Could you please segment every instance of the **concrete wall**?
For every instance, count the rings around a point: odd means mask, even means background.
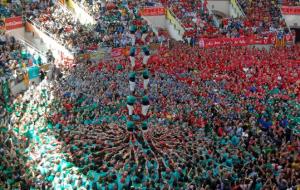
[[[179,30],[177,30],[173,24],[165,17],[167,16],[147,16],[143,17],[149,24],[154,30],[155,32],[156,28],[160,28],[167,29],[170,35],[173,39],[178,40],[176,41],[182,40],[182,35],[180,35]]]
[[[230,1],[228,0],[209,0],[208,3],[208,8],[212,11],[216,10],[217,11],[222,13],[228,17],[230,14],[229,8],[230,4]]]
[[[177,30],[173,24],[167,21],[167,28],[169,33],[171,37],[177,41],[182,41],[183,39],[182,35],[181,35],[179,30]]]
[[[288,26],[292,28],[300,28],[300,15],[283,15],[285,19]]]
[[[160,28],[162,28],[166,29],[167,27],[167,21],[165,16],[144,16],[143,18],[153,27]]]

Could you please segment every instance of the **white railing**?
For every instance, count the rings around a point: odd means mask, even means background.
[[[231,0],[230,2],[232,7],[236,12],[238,17],[243,16],[241,17],[246,17],[246,16],[243,9],[242,8],[240,4],[237,0]]]
[[[185,31],[185,30],[184,26],[179,18],[177,18],[177,17],[173,11],[170,9],[172,8],[168,9],[167,10],[167,18],[174,27],[177,31],[178,29],[179,34],[182,36],[184,35]],[[169,18],[168,17],[168,12],[172,18],[173,16],[173,19]],[[176,22],[178,23],[173,23]],[[174,18],[174,22],[173,20]]]
[[[61,41],[48,31],[44,29],[41,25],[34,21],[27,18],[26,21],[33,25],[34,26],[38,29],[43,33],[45,34],[54,40],[60,45],[62,46],[72,54],[76,54],[78,52],[69,49],[62,44]]]

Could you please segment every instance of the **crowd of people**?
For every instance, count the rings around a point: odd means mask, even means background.
[[[63,45],[72,52],[78,52],[82,49],[86,49],[91,46],[97,45],[102,40],[95,33],[86,26],[80,24],[78,20],[74,17],[72,13],[62,6],[58,4],[51,5],[51,3],[41,3],[38,2],[34,3],[29,3],[26,8],[26,13],[27,19],[31,21],[35,25],[44,31],[49,35],[59,42],[59,43]],[[80,35],[80,38],[77,37]]]
[[[14,81],[15,84],[23,80],[23,75],[26,71],[26,68],[34,65],[41,66],[44,62],[40,54],[29,50],[26,46],[19,41],[18,41],[12,36],[7,35],[3,32],[0,36],[0,79],[4,80],[10,80]]]
[[[22,15],[22,8],[19,3],[15,3],[13,4],[9,4],[8,7],[4,6],[1,4],[0,5],[0,18],[7,18],[11,17],[20,16]]]
[[[100,5],[100,10],[108,17],[114,15],[124,21],[122,27],[115,28],[120,36],[128,30],[128,44],[132,46],[128,54],[103,60],[79,59],[71,66],[54,65],[49,68],[49,73],[39,85],[31,82],[28,90],[0,106],[5,109],[5,114],[0,113],[0,169],[0,188],[9,189],[119,189],[176,189],[180,190],[213,189],[256,189],[300,189],[300,148],[300,80],[300,45],[295,45],[288,47],[271,47],[267,50],[254,47],[237,47],[225,46],[216,48],[202,49],[171,40],[167,43],[163,42],[154,49],[146,46],[156,41],[147,38],[151,32],[136,11],[131,11],[135,4],[131,1],[129,12],[117,14],[119,8],[107,10],[107,6]],[[27,56],[23,58],[21,48],[14,40],[2,35],[1,40],[1,61],[7,70],[12,64],[6,62],[10,60],[17,66],[18,59],[27,60]],[[59,7],[30,4],[27,14],[38,20],[48,14],[47,18],[57,18]],[[240,20],[232,19],[224,23],[234,35]],[[65,28],[65,21],[76,27],[81,26],[70,17],[64,21],[55,22],[52,29],[58,26]],[[101,27],[104,20],[102,16],[97,20]],[[49,19],[44,27],[52,26]],[[74,31],[74,35],[80,36],[81,32]],[[180,1],[184,5],[193,1]],[[187,6],[200,8],[200,4]],[[92,43],[88,37],[84,43]],[[189,15],[181,15],[185,20]],[[56,38],[63,39],[59,34]],[[108,44],[113,47],[116,43]],[[184,7],[177,7],[180,11]]]
[[[31,3],[27,4],[26,13],[28,19],[36,25],[47,32],[51,36],[62,44],[68,49],[77,53],[86,50],[95,50],[101,47],[125,47],[132,44],[132,38],[136,41],[142,40],[143,41],[157,41],[156,37],[147,23],[139,17],[137,12],[133,12],[133,9],[128,9],[127,4],[118,3],[116,4],[111,3],[95,2],[90,6],[87,1],[78,1],[81,5],[91,10],[90,13],[96,21],[96,24],[91,26],[87,26],[80,24],[78,20],[74,16],[72,12],[68,11],[59,4],[51,4],[51,2],[39,3]],[[132,32],[136,33],[133,37]]]
[[[14,86],[18,84],[23,82],[27,77],[32,77],[30,72],[30,68],[42,66],[45,62],[39,53],[33,51],[28,49],[25,45],[18,41],[12,36],[8,36],[8,35],[4,33],[0,35],[0,95],[0,126],[5,124],[2,122],[2,118],[8,114],[6,105],[7,101],[7,97],[9,93],[9,87]]]
[[[179,21],[180,20],[182,26],[185,30],[185,37],[190,38],[214,38],[223,37],[236,38],[242,36],[249,36],[255,34],[261,35],[274,34],[280,30],[286,34],[290,32],[289,31],[283,18],[280,11],[280,2],[274,1],[257,1],[239,0],[238,2],[245,13],[247,17],[233,18],[225,18],[218,21],[214,19],[213,14],[209,13],[207,5],[208,5],[208,1],[199,1],[185,0],[181,1],[165,0],[163,2],[165,6],[169,7]],[[219,24],[215,23],[219,21]]]
[[[273,32],[276,30],[281,29],[286,31],[287,33],[288,31],[285,21],[282,16],[281,13],[279,5],[276,1],[262,1],[256,0],[252,1],[246,0],[238,0],[238,1],[247,17],[247,21],[250,25],[250,26],[254,28],[256,33]]]
[[[87,189],[195,189],[199,188],[208,189],[229,188],[236,189],[249,188],[264,189],[277,187],[281,189],[296,188],[299,183],[299,97],[299,63],[293,62],[300,59],[299,46],[287,48],[275,49],[268,51],[245,47],[231,47],[197,50],[180,43],[169,49],[161,46],[157,54],[152,54],[147,66],[151,74],[148,92],[151,104],[145,123],[130,123],[126,105],[126,96],[131,93],[128,84],[128,74],[131,68],[129,60],[94,62],[79,61],[75,67],[64,71],[65,75],[54,81],[45,80],[39,87],[30,89],[26,95],[15,100],[13,115],[10,122],[15,124],[6,135],[13,133],[27,145],[23,155],[27,160],[20,159],[15,161],[30,166],[28,171],[21,170],[22,174],[17,173],[18,167],[11,167],[5,170],[10,179],[21,179],[24,186],[65,188],[80,187]],[[134,111],[134,117],[142,117],[138,105]],[[142,78],[138,74],[136,80],[137,86],[141,86]],[[136,94],[144,94],[143,88],[136,88]],[[19,147],[13,146],[9,152],[19,151]],[[136,129],[133,133],[128,130],[133,124]],[[136,55],[136,60],[140,60],[140,55]],[[142,63],[136,62],[136,67]]]

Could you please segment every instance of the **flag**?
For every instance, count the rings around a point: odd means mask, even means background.
[[[29,84],[29,78],[28,73],[27,71],[24,75],[23,81],[26,87],[27,86],[28,88]]]

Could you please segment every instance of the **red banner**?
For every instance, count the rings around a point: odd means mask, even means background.
[[[118,57],[123,56],[123,52],[124,52],[123,48],[113,48],[111,51],[111,57]]]
[[[5,24],[6,30],[11,30],[19,28],[21,28],[23,25],[22,17],[20,16],[16,17],[6,18],[5,20]]]
[[[124,57],[129,56],[130,51],[130,47],[125,47],[127,48],[113,48],[111,51],[111,57],[115,58],[118,57]],[[136,55],[140,54],[141,50],[141,48],[136,48],[135,55]]]
[[[139,11],[139,14],[142,16],[156,16],[165,15],[165,13],[166,11],[164,7],[143,7],[145,8],[141,8]]]
[[[269,36],[264,38],[255,36],[250,37],[230,38],[220,38],[210,39],[204,38],[200,39],[199,44],[200,47],[205,48],[218,47],[227,45],[234,46],[238,46],[257,45],[262,45],[275,44],[276,40],[276,36],[272,35]],[[289,43],[293,43],[294,39],[293,35],[291,34],[287,34],[289,35],[285,35],[285,42]]]
[[[283,15],[300,15],[300,6],[282,6],[281,10]]]

